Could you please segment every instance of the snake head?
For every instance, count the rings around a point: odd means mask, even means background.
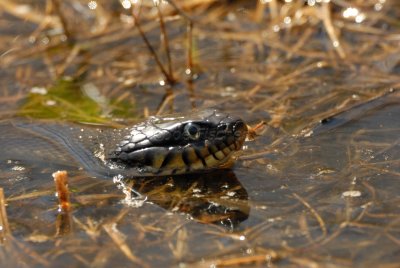
[[[234,152],[241,149],[247,133],[247,126],[240,118],[219,112],[215,110],[204,110],[187,115],[177,116],[151,117],[146,121],[131,127],[128,134],[117,146],[111,158],[111,160],[127,168],[136,168],[144,172],[159,175],[166,175],[187,173],[212,169],[220,167],[228,161]]]

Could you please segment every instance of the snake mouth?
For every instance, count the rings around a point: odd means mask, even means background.
[[[156,175],[168,175],[197,172],[213,169],[220,167],[227,163],[231,158],[233,153],[241,149],[247,134],[247,126],[241,119],[223,114],[214,111],[207,116],[201,119],[181,121],[177,122],[173,120],[171,122],[158,118],[140,124],[131,128],[130,133],[117,147],[111,159],[112,163],[117,163],[124,168],[135,168],[145,173],[150,173]]]

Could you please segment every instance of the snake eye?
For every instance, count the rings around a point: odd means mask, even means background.
[[[184,130],[184,134],[188,136],[191,140],[197,140],[200,136],[200,127],[197,125],[193,123],[188,123],[190,124],[185,125]]]

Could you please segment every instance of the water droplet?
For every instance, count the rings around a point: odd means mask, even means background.
[[[364,21],[366,19],[366,15],[363,13],[361,13],[355,17],[355,21],[356,23],[360,23]]]
[[[46,95],[47,93],[47,89],[43,87],[32,87],[30,91],[31,93],[35,94]]]
[[[21,166],[14,166],[10,169],[13,171],[21,171],[25,170],[25,167]]]
[[[56,101],[52,100],[48,100],[44,103],[48,106],[52,106],[56,105]]]
[[[68,38],[65,34],[64,34],[60,36],[60,39],[62,42],[66,42]]]
[[[361,196],[361,192],[359,191],[346,191],[342,193],[342,197],[344,198],[349,197],[359,197]]]
[[[359,10],[357,8],[351,7],[346,8],[343,12],[342,15],[345,18],[353,18],[357,16],[358,14],[359,16]]]
[[[131,1],[129,0],[120,0],[120,2],[124,9],[130,9],[132,5]]]
[[[41,39],[41,43],[45,45],[49,44],[50,40],[48,37],[45,37]]]
[[[308,0],[307,3],[309,6],[314,6],[316,2],[315,0]]]
[[[34,43],[36,42],[36,37],[32,36],[31,35],[28,39],[28,42],[33,44]]]
[[[291,19],[288,15],[287,17],[285,17],[283,21],[284,21],[284,23],[288,25],[289,24],[291,23]]]
[[[97,2],[95,1],[89,1],[88,4],[87,3],[89,9],[94,10],[97,8]]]
[[[335,47],[339,47],[340,43],[337,41],[333,41],[332,45]]]
[[[227,192],[226,195],[230,197],[232,197],[236,195],[236,192],[230,191],[231,192]]]
[[[382,10],[383,6],[381,3],[377,3],[374,5],[374,9],[377,11],[378,11]]]

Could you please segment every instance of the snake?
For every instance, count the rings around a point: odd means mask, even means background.
[[[121,175],[125,178],[187,174],[206,171],[218,170],[229,167],[232,163],[236,152],[242,149],[245,140],[248,132],[248,127],[240,117],[218,111],[214,109],[205,109],[183,114],[176,114],[161,116],[151,116],[146,120],[130,127],[120,128],[111,128],[69,123],[20,119],[11,119],[0,121],[0,169],[5,168],[4,163],[16,163],[26,167],[36,167],[52,170],[75,168],[81,170],[85,170],[95,177],[105,177]],[[397,104],[400,96],[398,90],[389,92],[323,120],[318,124],[311,124],[311,128],[305,128],[299,139],[309,139],[335,129],[340,126],[358,118],[370,110],[377,109],[390,104]],[[241,156],[242,161],[250,158]]]
[[[44,165],[48,168],[63,168],[74,167],[87,170],[95,176],[113,176],[117,174],[130,177],[163,176],[193,173],[225,168],[231,164],[234,153],[242,148],[248,131],[247,126],[241,118],[212,109],[206,109],[185,114],[158,116],[152,116],[144,121],[129,127],[121,128],[113,128],[91,127],[86,125],[30,120],[6,120],[0,122],[0,143],[2,150],[0,161],[13,161],[28,166],[33,164]]]

